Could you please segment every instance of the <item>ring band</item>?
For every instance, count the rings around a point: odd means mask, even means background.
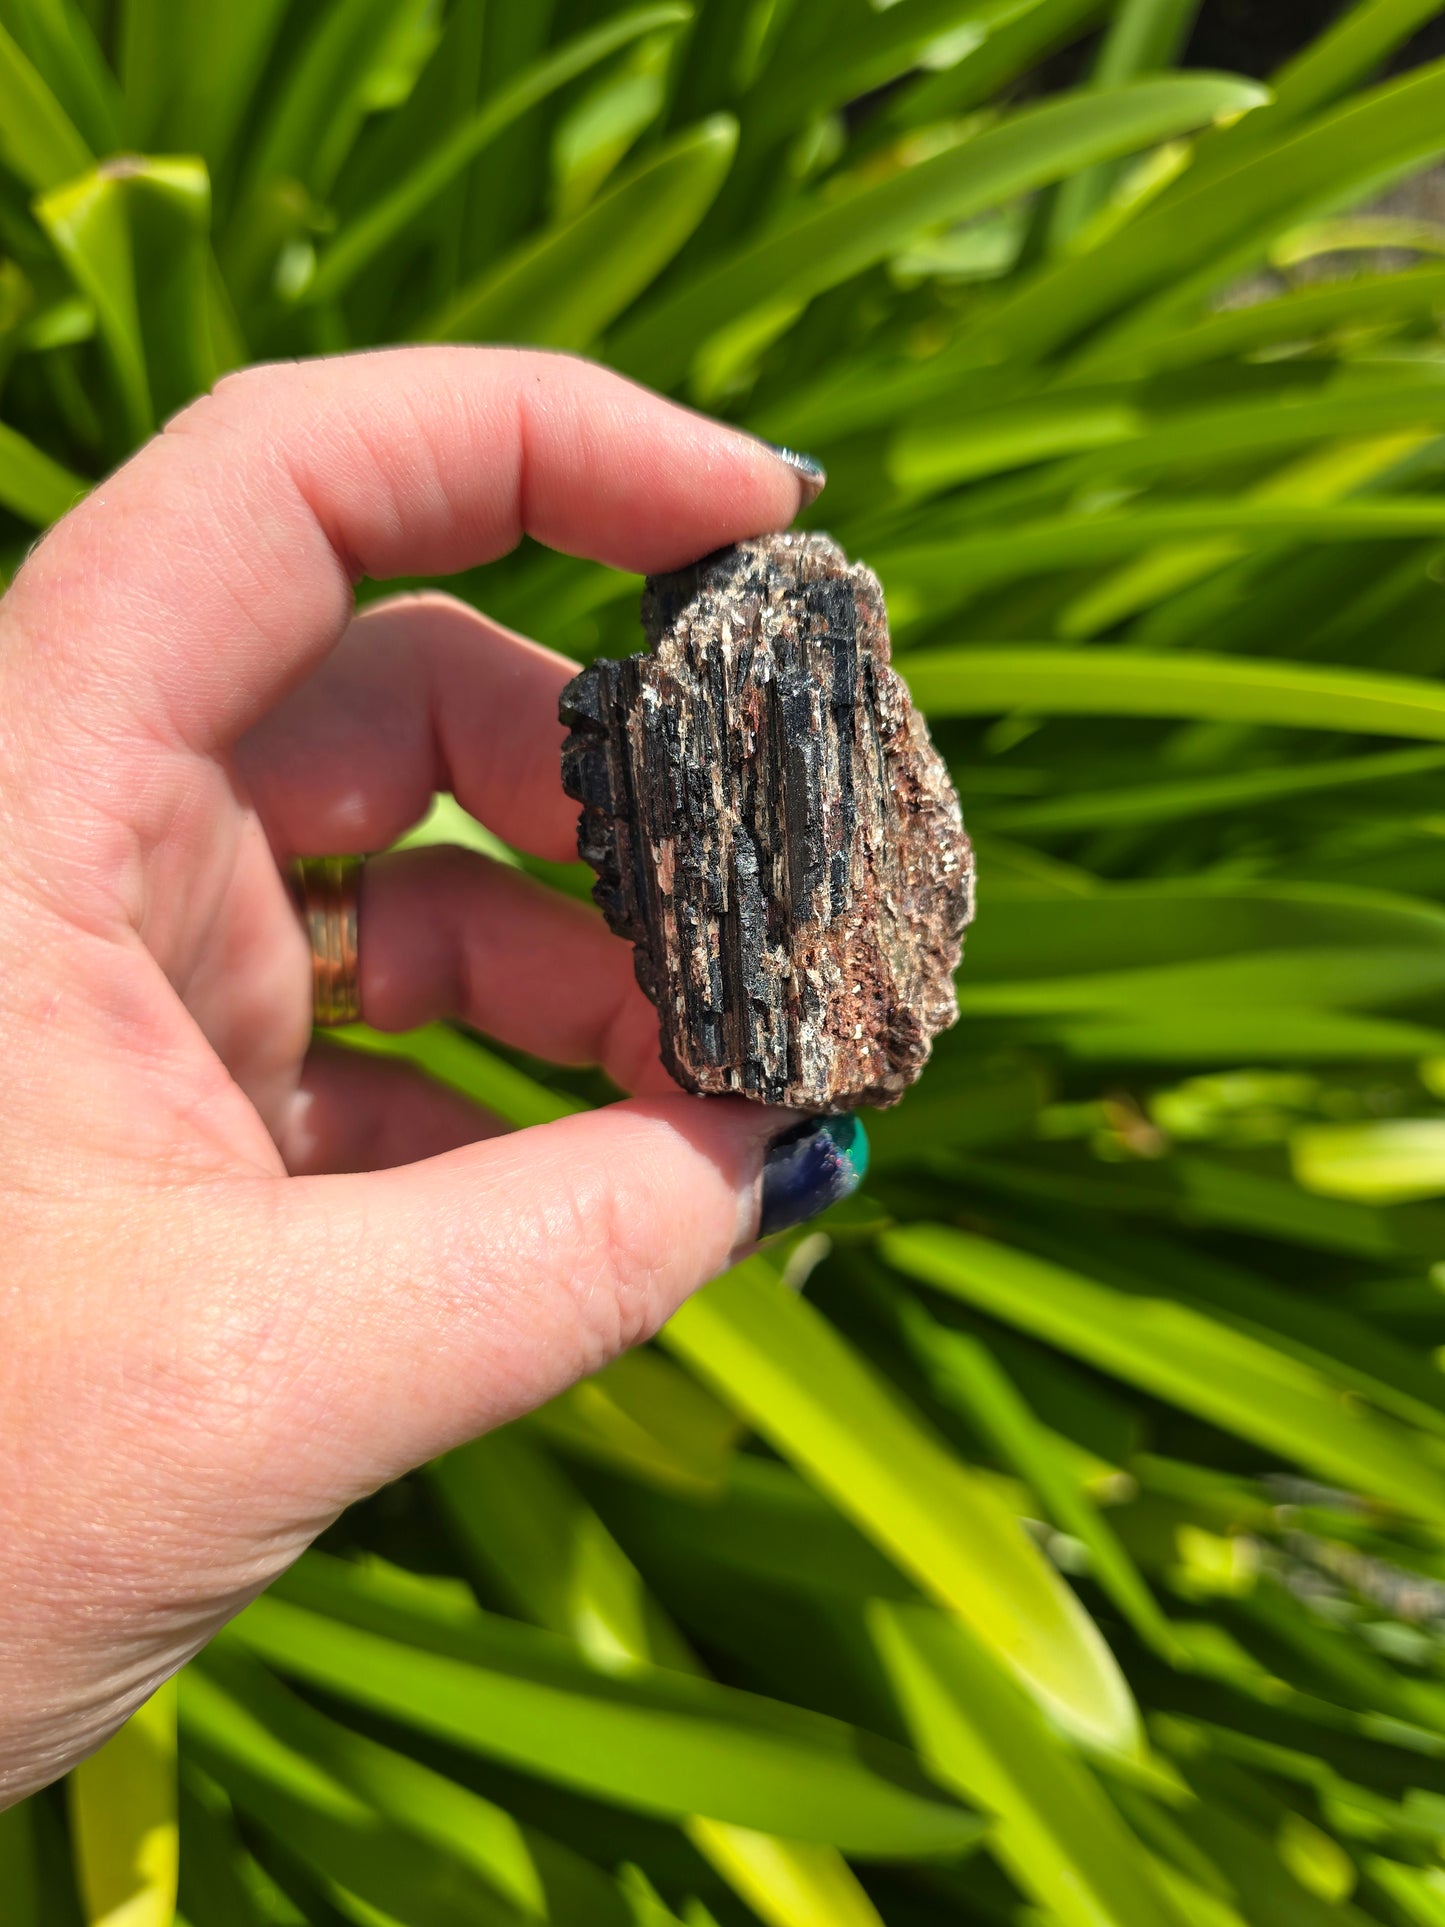
[[[360,1015],[358,925],[359,886],[364,859],[355,855],[300,859],[295,867],[305,925],[312,956],[313,1020],[317,1026],[335,1026],[356,1022]]]

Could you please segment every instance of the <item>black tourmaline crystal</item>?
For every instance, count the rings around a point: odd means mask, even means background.
[[[823,1112],[894,1103],[924,1064],[934,1035],[957,1018],[952,979],[972,907],[973,862],[953,786],[892,668],[883,600],[876,578],[823,535],[792,533],[750,539],[646,585],[641,614],[651,653],[593,663],[564,690],[563,784],[582,805],[578,850],[599,876],[594,893],[613,930],[634,943],[638,981],[659,1010],[662,1062],[683,1088]]]

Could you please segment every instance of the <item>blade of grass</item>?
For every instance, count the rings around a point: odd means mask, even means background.
[[[1445,383],[1431,366],[1381,379],[1338,378],[1323,389],[1302,394],[1284,382],[1274,396],[1255,389],[1245,401],[1156,413],[1146,412],[1128,392],[1065,390],[1054,398],[951,419],[936,406],[906,423],[890,442],[889,469],[908,489],[932,490],[1032,460],[1077,454],[1050,476],[1050,486],[1063,495],[1101,482],[1166,475],[1177,468],[1192,478],[1206,463],[1263,455],[1311,442],[1349,437],[1382,439],[1391,431],[1445,427]]]
[[[913,73],[950,70],[999,31],[1034,12],[1033,0],[911,0],[907,6],[795,6],[783,26],[767,69],[748,98],[748,124],[757,134],[774,136],[806,125],[810,117],[830,111]]]
[[[319,16],[248,150],[246,177],[248,195],[255,196],[272,183],[295,181],[317,197],[328,194],[368,111],[368,92],[378,49],[384,46],[388,30],[406,9],[408,0],[350,0],[350,4],[328,9]]]
[[[1401,1118],[1354,1124],[1314,1124],[1295,1131],[1290,1142],[1292,1169],[1301,1184],[1323,1195],[1386,1205],[1445,1194],[1445,1118]]]
[[[1003,92],[1009,84],[1052,53],[1087,33],[1109,10],[1108,0],[1037,0],[1030,8],[996,26],[979,47],[936,73],[915,79],[882,114],[882,126],[921,126],[967,112]]]
[[[1114,365],[1102,355],[1091,359],[1091,380],[1131,377],[1157,370],[1183,369],[1284,344],[1311,342],[1334,331],[1351,331],[1375,325],[1434,317],[1445,309],[1445,268],[1421,266],[1393,273],[1352,277],[1348,281],[1298,287],[1271,299],[1211,314],[1121,351]]]
[[[285,1839],[317,1877],[400,1919],[421,1916],[441,1927],[520,1927],[542,1914],[541,1906],[519,1904],[518,1882],[529,1901],[539,1900],[537,1877],[506,1818],[446,1779],[326,1720],[276,1686],[256,1663],[224,1655],[184,1676],[182,1702],[186,1752],[242,1809]],[[337,1753],[370,1791],[402,1805],[413,1825],[399,1824],[331,1771]]]

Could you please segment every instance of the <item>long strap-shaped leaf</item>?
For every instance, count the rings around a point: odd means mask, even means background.
[[[0,505],[41,528],[66,512],[86,490],[89,484],[63,467],[6,424],[0,422]]]
[[[1175,193],[1152,205],[1114,238],[1084,256],[1058,263],[1026,278],[1016,293],[1000,302],[971,334],[978,352],[1005,358],[1041,358],[1108,316],[1125,311],[1124,323],[1090,347],[1090,357],[1118,354],[1125,342],[1177,324],[1175,310],[1193,290],[1192,275],[1201,275],[1201,293],[1262,252],[1272,236],[1318,209],[1341,206],[1379,180],[1426,162],[1445,149],[1445,63],[1438,63],[1348,103],[1299,131],[1288,130],[1279,140],[1212,179],[1192,184],[1187,173]],[[1167,290],[1168,302],[1159,310],[1129,307],[1157,290]]]
[[[676,1819],[698,1814],[880,1858],[956,1850],[977,1840],[982,1824],[921,1773],[908,1751],[829,1718],[669,1670],[638,1665],[612,1677],[598,1673],[564,1640],[513,1621],[475,1612],[448,1626],[386,1596],[366,1575],[311,1554],[270,1594],[245,1611],[230,1632],[279,1669],[422,1730],[603,1801]]]
[[[663,1342],[715,1388],[926,1591],[962,1619],[997,1660],[1014,1672],[1055,1717],[1097,1744],[1126,1751],[1135,1742],[1136,1714],[1129,1691],[1093,1622],[997,1498],[816,1310],[755,1259],[736,1268],[686,1304],[663,1331]]]
[[[1058,516],[1010,527],[989,527],[950,541],[887,550],[870,558],[882,579],[901,585],[904,614],[913,621],[925,615],[932,620],[991,585],[1027,578],[1045,570],[1072,569],[1132,556],[1163,542],[1200,543],[1226,537],[1232,550],[1246,553],[1286,541],[1371,541],[1445,535],[1445,498],[1379,495],[1337,502],[1303,503],[1264,500],[1199,498],[1123,512]]]
[[[1117,1289],[1012,1248],[943,1226],[919,1224],[884,1233],[880,1254],[895,1268],[1087,1360],[1099,1367],[1344,1485],[1387,1501],[1436,1524],[1445,1522],[1445,1478],[1422,1456],[1415,1434],[1358,1409],[1318,1369],[1166,1296],[1169,1281],[1162,1278],[1157,1299]]]
[[[686,21],[688,9],[676,3],[636,8],[570,40],[500,90],[342,231],[327,249],[303,295],[307,302],[326,301],[339,293],[459,175],[499,134],[547,97],[636,38]]]
[[[29,187],[43,192],[90,167],[93,155],[50,89],[12,37],[0,26],[0,163]]]
[[[1024,644],[920,651],[906,659],[906,675],[916,702],[935,715],[990,715],[1017,709],[1040,715],[1126,715],[1249,723],[1445,741],[1445,690],[1425,680],[1346,668],[1201,655],[1153,656],[1111,649],[1060,649]]]
[[[649,154],[569,221],[529,239],[494,268],[487,271],[416,332],[428,340],[497,340],[585,348],[644,290],[687,240],[716,196],[731,163],[737,140],[737,123],[720,114],[682,132]]]
[[[469,1555],[528,1617],[590,1650],[605,1663],[643,1661],[701,1673],[697,1661],[646,1589],[642,1577],[599,1517],[546,1455],[512,1429],[497,1432],[445,1457],[429,1470]],[[682,1824],[697,1849],[770,1927],[882,1927],[878,1914],[842,1857],[826,1845],[799,1842],[693,1815]]]
[[[962,1629],[927,1608],[878,1600],[868,1610],[874,1642],[919,1750],[939,1775],[985,1805],[997,1818],[991,1846],[1018,1884],[1064,1927],[1178,1927],[1180,1917],[1151,1884],[1136,1843],[1086,1768],[1061,1747],[1040,1713]]]
[[[521,1927],[523,1920],[548,1919],[560,1927],[624,1927],[627,1912],[611,1881],[580,1856],[518,1823],[512,1816],[456,1781],[323,1714],[292,1693],[253,1658],[232,1646],[210,1653],[181,1677],[181,1716],[187,1756],[213,1775],[242,1810],[277,1831],[317,1872],[406,1920],[416,1908],[437,1926]]]
[[[75,1768],[68,1782],[79,1881],[90,1927],[171,1927],[176,1904],[179,1856],[176,1777],[176,1690],[173,1680],[160,1688],[99,1751]]]
[[[645,371],[653,382],[671,381],[685,371],[697,346],[725,324],[761,305],[805,300],[893,253],[907,236],[942,221],[958,221],[1061,177],[1089,162],[1135,151],[1226,112],[1248,108],[1262,98],[1258,89],[1236,78],[1204,74],[1151,80],[1024,109],[976,139],[853,191],[810,197],[776,227],[656,301],[612,343],[612,358],[629,370]]]

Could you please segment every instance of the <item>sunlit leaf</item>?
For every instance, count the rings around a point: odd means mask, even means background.
[[[170,1927],[176,1907],[179,1856],[176,1767],[176,1694],[173,1682],[159,1688],[105,1745],[75,1769],[68,1782],[79,1882],[89,1927]]]
[[[1125,1748],[1133,1743],[1135,1714],[1126,1687],[1097,1631],[997,1499],[807,1303],[791,1292],[759,1261],[751,1261],[691,1300],[666,1328],[663,1340],[876,1541],[917,1583],[965,1621],[989,1650],[1016,1673],[1052,1714],[1099,1743]]]

